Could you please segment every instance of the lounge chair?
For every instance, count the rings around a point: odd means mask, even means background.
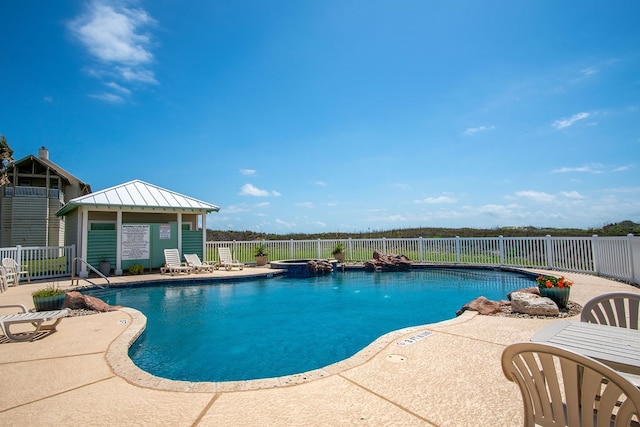
[[[550,345],[538,343],[517,343],[507,347],[502,354],[502,367],[504,375],[519,386],[524,404],[524,426],[609,426],[632,426],[639,421],[640,413],[640,390],[611,368],[591,358]]]
[[[3,292],[7,290],[9,279],[7,275],[6,269],[2,266],[0,264],[0,292]]]
[[[640,330],[640,294],[625,292],[612,292],[603,294],[588,301],[584,306],[581,313],[581,322],[601,324],[632,329]]]
[[[55,331],[57,326],[63,318],[69,314],[68,309],[59,310],[36,312],[28,312],[25,306],[21,304],[15,305],[1,305],[0,309],[11,308],[19,308],[23,311],[16,314],[4,314],[0,315],[0,327],[8,339],[14,341],[30,341],[36,338],[41,331]],[[29,323],[34,326],[35,330],[19,333],[11,332],[10,326],[18,323]],[[55,320],[54,324],[44,325],[42,323]]]
[[[207,272],[212,272],[216,266],[207,262],[202,262],[197,254],[184,254],[185,260],[188,266],[192,267],[196,272],[206,271]]]
[[[192,272],[193,268],[184,263],[180,262],[180,257],[178,249],[164,249],[165,263],[164,269],[161,269],[161,274],[167,271],[173,276],[175,272],[184,272],[188,274]]]
[[[218,250],[220,265],[224,267],[226,271],[231,271],[233,267],[238,267],[241,271],[244,267],[244,263],[237,260],[234,260],[232,255],[230,249],[226,247],[219,247]]]

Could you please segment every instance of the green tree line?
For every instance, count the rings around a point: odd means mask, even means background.
[[[577,237],[597,235],[602,236],[624,236],[628,234],[640,235],[640,224],[627,220],[616,223],[608,224],[599,228],[580,229],[576,228],[544,228],[528,226],[524,227],[500,227],[487,229],[477,228],[448,228],[426,227],[380,230],[370,230],[366,232],[352,233],[336,232],[316,233],[307,234],[303,233],[278,234],[249,231],[207,230],[207,241],[223,241],[282,240],[336,239],[359,238],[433,238],[466,237],[495,237],[501,235],[505,237],[536,237],[549,235],[559,237]]]

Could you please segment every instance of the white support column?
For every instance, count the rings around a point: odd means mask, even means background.
[[[177,216],[177,223],[178,231],[177,229],[178,249],[179,252],[182,256],[182,213],[178,211]]]
[[[116,244],[116,261],[115,276],[122,276],[122,267],[121,263],[122,251],[122,211],[118,209],[117,213],[116,232],[117,237]]]
[[[202,248],[203,260],[208,261],[207,257],[206,248],[206,217],[207,213],[203,212],[201,216],[202,220],[201,219],[202,231]]]
[[[79,207],[79,214],[81,218],[81,235],[81,253],[80,257],[87,262],[87,257],[88,249],[87,251],[88,239],[88,211],[83,207]],[[88,276],[87,266],[86,263],[81,263],[81,269],[78,275],[82,278],[87,278]]]

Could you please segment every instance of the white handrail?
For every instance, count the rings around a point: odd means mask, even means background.
[[[71,285],[74,286],[74,280],[77,281],[76,285],[79,285],[80,278],[100,288],[104,288],[104,287],[91,281],[87,278],[83,278],[75,275],[76,268],[76,262],[79,261],[88,267],[91,271],[95,272],[98,276],[104,278],[107,282],[107,288],[110,284],[109,278],[96,269],[84,259],[80,257],[75,257],[72,262],[72,274]]]

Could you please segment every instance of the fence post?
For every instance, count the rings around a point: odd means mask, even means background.
[[[461,252],[460,243],[460,238],[461,237],[457,236],[455,238],[455,243],[456,259],[456,263],[458,263],[459,264],[461,259],[460,250]]]
[[[501,234],[499,237],[499,264],[500,266],[504,266],[504,238]]]
[[[322,259],[321,252],[321,240],[319,239],[317,239],[317,243],[316,247],[317,251],[317,255],[316,259]]]
[[[386,237],[383,237],[382,240],[382,250],[385,255],[387,253],[386,242]]]
[[[418,238],[418,242],[419,248],[418,246],[419,261],[422,262],[423,262],[423,238],[421,237]]]
[[[595,274],[599,276],[600,272],[599,252],[599,250],[600,252],[598,235],[593,234],[592,239],[591,238],[592,246],[592,255],[593,267]]]
[[[352,260],[353,258],[353,246],[352,239],[353,238],[349,237],[347,243],[347,260]]]
[[[293,259],[294,257],[294,240],[292,239],[290,239],[289,250],[289,259]]]
[[[633,252],[633,240],[632,242],[634,235],[630,233],[627,236],[627,241],[629,257],[628,262],[629,260],[629,265],[630,277],[628,278],[629,282],[630,283],[634,283],[635,275],[634,267]]]
[[[22,249],[21,245],[16,245],[16,262],[19,264],[17,265],[22,265]]]
[[[546,234],[545,239],[545,251],[546,255],[547,269],[552,269],[553,267],[553,258],[551,240],[551,236]]]

